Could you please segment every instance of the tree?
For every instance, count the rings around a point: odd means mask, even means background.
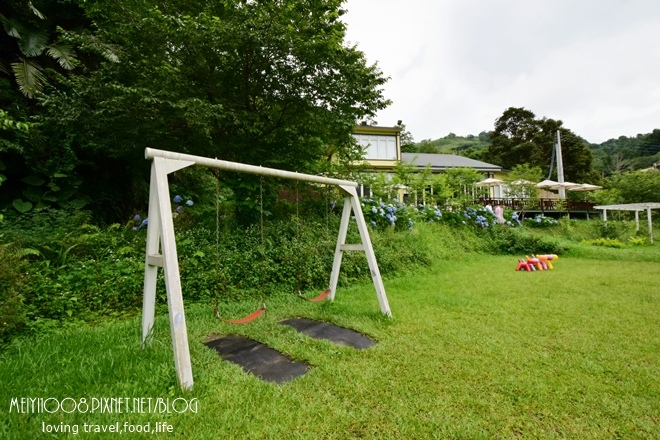
[[[591,166],[593,157],[585,141],[564,127],[562,121],[544,118],[538,120],[533,113],[525,108],[508,108],[495,122],[495,129],[491,135],[491,143],[487,151],[484,155],[484,159],[510,169],[520,164],[526,164],[539,167],[543,170],[548,171],[553,153],[553,144],[557,131],[560,131],[565,180],[571,181],[579,181],[587,179],[591,174]]]
[[[92,52],[83,62],[85,73],[62,82],[57,93],[42,100],[41,126],[52,135],[51,148],[71,154],[79,172],[105,210],[125,211],[144,201],[147,164],[142,155],[147,146],[223,159],[305,172],[317,171],[330,146],[338,157],[349,156],[356,147],[350,136],[356,121],[372,116],[389,103],[382,95],[382,85],[388,80],[376,66],[368,64],[363,52],[344,43],[346,27],[342,20],[341,0],[224,1],[190,2],[182,0],[141,1],[89,0],[82,3],[93,28],[66,36]],[[239,202],[253,185],[227,172],[221,178],[233,188]],[[98,41],[115,51],[118,62],[113,62],[104,50],[98,49]]]
[[[651,170],[647,171],[635,171],[612,175],[605,184],[609,191],[615,193],[618,197],[611,203],[642,203],[651,202],[660,203],[660,172]]]
[[[401,122],[403,121],[398,121],[396,126],[401,128],[400,136],[401,150],[403,152],[415,152],[415,148],[413,135],[407,130],[406,125]]]
[[[474,196],[471,191],[474,187],[474,184],[480,181],[483,176],[473,168],[459,167],[457,168],[450,168],[445,173],[445,178],[444,182],[448,189],[447,193],[450,193],[453,201],[461,208],[465,207],[474,201]]]

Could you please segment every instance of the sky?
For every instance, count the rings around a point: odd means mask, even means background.
[[[443,137],[450,133],[462,136],[493,130],[495,121],[508,107],[525,107],[537,116],[563,120],[563,126],[592,143],[601,143],[609,139],[646,133],[660,127],[660,0],[347,0],[343,6],[348,12],[342,17],[347,26],[346,41],[364,52],[369,64],[376,64],[389,79],[383,94],[394,103],[375,117],[377,125],[393,126],[401,119],[416,141]]]

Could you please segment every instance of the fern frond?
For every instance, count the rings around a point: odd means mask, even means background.
[[[11,64],[12,70],[14,72],[15,78],[21,92],[28,98],[34,98],[36,92],[42,90],[45,80],[45,76],[43,70],[39,64],[31,60],[21,58],[19,62]]]
[[[76,54],[74,49],[70,45],[57,43],[48,47],[46,53],[60,64],[61,67],[67,70],[72,70],[75,66],[76,58]]]
[[[32,57],[40,55],[45,49],[48,38],[47,34],[45,32],[37,31],[29,31],[24,33],[17,41],[21,51],[25,56]]]
[[[16,20],[10,19],[1,14],[0,15],[0,20],[6,33],[10,36],[17,39],[21,39],[21,35],[26,32],[26,29],[18,22]]]
[[[28,1],[28,6],[34,15],[41,19],[45,19],[46,18],[40,11],[36,9],[31,1]]]

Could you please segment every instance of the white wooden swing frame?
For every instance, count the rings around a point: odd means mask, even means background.
[[[163,267],[175,366],[179,385],[183,389],[193,389],[193,380],[176,245],[168,180],[168,174],[193,165],[198,165],[232,171],[336,186],[340,188],[344,195],[344,203],[329,284],[331,292],[328,298],[334,300],[342,260],[344,251],[361,251],[365,252],[381,311],[385,316],[391,316],[391,312],[356,189],[356,182],[256,166],[161,150],[145,148],[145,158],[152,161],[150,183],[144,285],[142,323],[142,347],[148,345],[154,324],[157,276],[159,267]],[[345,244],[351,213],[354,215],[362,243],[356,244]]]

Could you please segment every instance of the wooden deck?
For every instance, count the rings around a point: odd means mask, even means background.
[[[588,219],[594,217],[598,218],[602,217],[602,211],[594,209],[595,204],[591,202],[554,199],[538,199],[534,201],[527,199],[494,198],[482,199],[475,200],[475,204],[480,204],[484,206],[489,204],[494,208],[497,204],[501,205],[506,209],[517,211],[524,211],[526,217],[532,216],[538,214],[542,214],[549,217],[558,218],[568,215],[571,218],[584,218]]]

